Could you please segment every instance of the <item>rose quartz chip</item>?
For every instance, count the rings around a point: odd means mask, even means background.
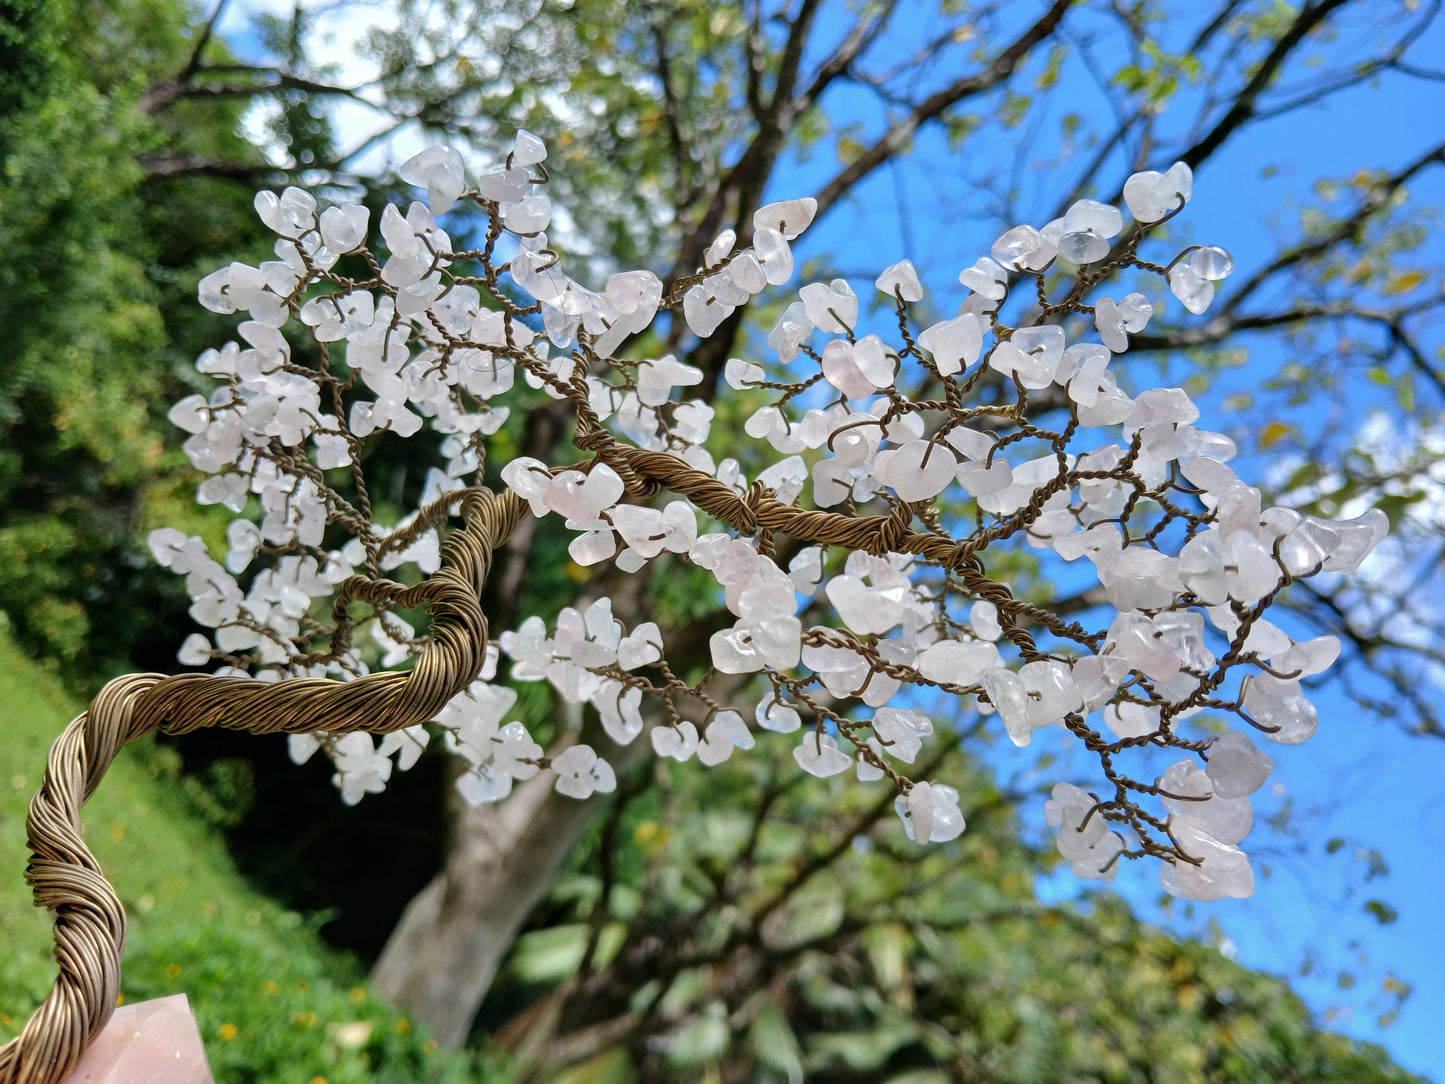
[[[87,1050],[66,1084],[214,1084],[196,1023],[184,993],[172,996],[118,1007],[107,1025]]]

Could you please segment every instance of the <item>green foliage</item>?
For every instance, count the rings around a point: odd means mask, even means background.
[[[9,116],[33,99],[42,90],[45,80],[46,58],[58,48],[61,29],[61,5],[42,0],[12,0],[0,9],[0,116]],[[6,156],[6,136],[0,132],[0,159]]]
[[[122,751],[85,811],[87,837],[131,918],[121,993],[130,1002],[185,992],[197,1018],[216,1080],[284,1084],[321,1078],[333,1084],[489,1081],[507,1079],[491,1055],[443,1056],[420,1028],[365,989],[358,963],[322,947],[313,921],[283,909],[246,886],[203,821],[194,819],[178,793],[174,758],[147,743]],[[26,803],[39,781],[49,743],[80,707],[47,675],[23,656],[0,628],[0,703],[5,706],[5,741],[0,744],[0,929],[0,1043],[14,1036],[54,979],[49,918],[34,907],[24,880]]]
[[[247,233],[249,194],[233,182],[194,177],[149,178],[142,162],[154,153],[255,155],[236,134],[240,105],[213,102],[205,112],[186,102],[157,116],[144,110],[143,99],[152,82],[171,76],[186,62],[189,6],[177,0],[119,3],[114,0],[75,0],[38,5],[10,5],[0,19],[0,47],[7,55],[0,81],[0,288],[7,300],[6,339],[0,351],[0,608],[11,616],[17,637],[29,650],[52,659],[69,678],[89,681],[119,666],[124,655],[155,637],[147,615],[159,618],[180,609],[170,577],[157,576],[140,554],[150,486],[195,485],[183,457],[164,448],[173,440],[165,406],[186,389],[176,378],[217,331],[194,304],[195,274]]]
[[[676,252],[678,239],[699,225],[730,155],[752,126],[742,98],[748,68],[744,49],[751,13],[742,3],[684,1],[644,6],[619,0],[582,0],[562,6],[449,0],[439,3],[404,0],[399,29],[376,32],[366,46],[383,71],[380,88],[394,109],[449,137],[496,149],[509,145],[513,128],[524,127],[542,136],[552,152],[550,195],[559,206],[587,206],[572,228],[581,243],[565,254],[573,268],[653,267]],[[787,141],[800,153],[830,130],[833,119],[814,109],[792,119]],[[783,44],[769,25],[757,40],[765,96]]]
[[[1401,1081],[1414,1079],[1391,1065],[1381,1050],[1321,1030],[1282,981],[1240,968],[1213,946],[1179,941],[1141,923],[1114,897],[1099,894],[1080,905],[1043,906],[1034,900],[1033,872],[1052,863],[1022,843],[1007,799],[979,773],[962,773],[970,829],[954,843],[924,850],[898,839],[886,795],[853,785],[791,780],[784,740],[764,733],[753,756],[715,769],[669,764],[663,793],[646,792],[616,810],[607,837],[620,842],[609,857],[590,839],[513,955],[509,980],[492,995],[515,1006],[519,981],[533,991],[546,982],[561,1020],[619,1032],[638,1079],[892,1081],[921,1084],[945,1080]],[[540,1047],[543,1060],[524,1066],[524,1080],[550,1079],[563,1068],[545,1061],[547,1047],[570,1037],[565,1022]],[[590,931],[602,928],[607,945],[578,973]],[[758,821],[741,805],[745,796],[768,810]]]
[[[1178,92],[1182,73],[1190,83],[1198,82],[1202,74],[1202,65],[1198,59],[1187,54],[1173,55],[1166,53],[1154,40],[1146,39],[1141,44],[1142,55],[1139,60],[1121,67],[1115,75],[1114,80],[1131,93],[1141,95],[1152,107],[1159,107]]]

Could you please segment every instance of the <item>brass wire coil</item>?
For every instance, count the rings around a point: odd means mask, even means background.
[[[26,826],[33,856],[25,872],[37,905],[54,911],[55,957],[60,971],[52,990],[18,1036],[0,1048],[0,1084],[59,1084],[74,1070],[86,1047],[108,1023],[117,1000],[126,921],[122,905],[80,835],[80,812],[123,745],[151,731],[179,735],[212,725],[264,734],[362,731],[385,734],[427,721],[475,678],[483,664],[488,636],[480,598],[494,549],[506,541],[528,506],[508,490],[499,496],[476,490],[463,500],[464,527],[448,537],[439,571],[414,588],[361,578],[351,586],[355,598],[386,597],[403,608],[426,604],[431,616],[430,640],[411,671],[374,673],[349,682],[310,678],[271,683],[201,674],[133,674],[111,680],[52,744],[42,785],[31,801]]]

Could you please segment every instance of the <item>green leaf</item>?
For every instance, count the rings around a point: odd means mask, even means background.
[[[1126,89],[1132,92],[1140,89],[1148,83],[1141,68],[1135,64],[1130,64],[1121,68],[1113,78]]]
[[[1057,84],[1063,59],[1068,54],[1063,46],[1055,46],[1051,51],[1044,69],[1035,79],[1035,87],[1040,90],[1047,90],[1052,88]]]
[[[837,929],[844,917],[843,901],[834,893],[822,890],[800,894],[791,902],[786,912],[784,927],[787,939],[794,941],[809,941],[829,935]]]
[[[798,1084],[804,1077],[802,1050],[788,1021],[774,1001],[768,999],[754,1016],[749,1028],[749,1044],[762,1064],[787,1077],[789,1084]]]
[[[1365,905],[1364,910],[1375,918],[1379,924],[1383,926],[1393,924],[1399,917],[1398,910],[1381,900],[1370,900]]]
[[[883,989],[892,990],[903,984],[907,976],[906,954],[910,940],[906,930],[901,923],[888,923],[882,925],[872,926],[864,932],[863,942],[876,978]]]
[[[667,1060],[675,1066],[689,1068],[702,1066],[717,1060],[726,1049],[730,1038],[730,1031],[725,1015],[725,1009],[719,1001],[709,1004],[704,1012],[670,1037],[667,1046]]]
[[[1031,96],[1008,93],[999,111],[1000,120],[1007,127],[1015,127],[1023,120],[1032,102]]]
[[[1268,450],[1286,436],[1295,430],[1295,426],[1276,420],[1267,424],[1261,432],[1259,442],[1262,449]]]
[[[949,113],[942,119],[945,126],[947,142],[950,152],[957,152],[970,134],[982,124],[981,118],[976,114],[971,113],[959,114]]]
[[[915,1029],[910,1022],[894,1017],[891,1026],[886,1024],[873,1031],[820,1035],[810,1044],[815,1057],[824,1063],[841,1062],[849,1068],[858,1071],[868,1071],[878,1069],[903,1045],[915,1038]]]
[[[519,979],[529,982],[558,982],[572,975],[580,965],[591,933],[590,926],[580,923],[553,927],[530,932],[517,939],[510,966]],[[603,928],[596,954],[597,963],[603,964],[614,956],[621,945],[625,934],[625,927],[615,923]]]
[[[636,1069],[625,1048],[613,1048],[565,1071],[551,1080],[551,1084],[635,1084],[637,1077]]]
[[[856,140],[848,137],[841,137],[836,144],[836,153],[840,162],[845,165],[849,165],[856,161],[863,154],[864,146]]]
[[[1409,292],[1425,281],[1426,275],[1424,271],[1412,270],[1391,275],[1382,289],[1382,293],[1390,296],[1403,294]]]

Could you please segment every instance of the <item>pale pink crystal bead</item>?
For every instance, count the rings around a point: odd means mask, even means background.
[[[88,1048],[66,1084],[140,1084],[144,1082],[163,1081],[167,1084],[214,1084],[195,1019],[184,994],[121,1006],[116,1009],[109,1022]]]

